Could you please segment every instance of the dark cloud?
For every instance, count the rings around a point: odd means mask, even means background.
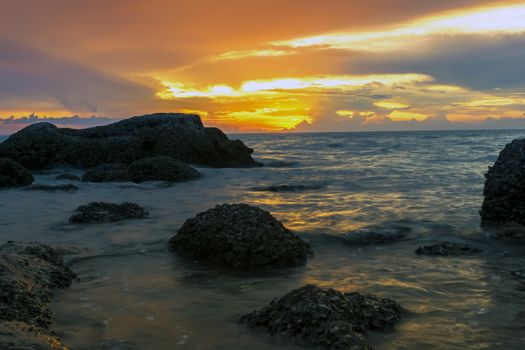
[[[147,102],[153,98],[155,91],[151,87],[123,79],[49,54],[0,38],[0,102],[5,110],[10,103],[17,109],[35,109],[43,103],[54,105],[55,109],[69,110],[75,113],[93,113],[101,111],[105,113],[118,113],[123,105],[127,108],[138,101]]]

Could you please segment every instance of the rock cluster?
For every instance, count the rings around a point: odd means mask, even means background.
[[[362,228],[350,232],[343,236],[343,243],[351,245],[358,245],[381,244],[399,241],[405,239],[410,231],[410,228],[406,227],[388,227],[374,226],[372,227]]]
[[[58,339],[49,333],[49,328],[52,323],[52,313],[48,305],[55,289],[69,287],[72,281],[76,277],[75,273],[65,266],[60,252],[49,246],[38,243],[9,242],[0,247],[0,349],[33,349],[37,350],[54,349],[67,349]]]
[[[470,245],[451,242],[443,242],[438,244],[427,246],[422,246],[417,248],[415,252],[416,254],[425,255],[435,255],[439,256],[458,255],[468,255],[482,252],[482,250],[476,247],[470,246]]]
[[[259,208],[243,204],[223,204],[199,214],[195,217],[187,220],[170,241],[170,246],[173,250],[196,259],[221,265],[239,268],[262,267],[271,267],[275,268],[293,266],[304,264],[312,252],[309,245],[273,217],[270,213]]]
[[[512,221],[525,226],[525,139],[519,139],[513,141],[504,148],[494,165],[489,170],[485,176],[484,199],[480,213],[483,226],[499,226]]]
[[[0,158],[0,188],[5,187],[21,187],[30,185],[34,180],[33,176],[21,165],[7,158]]]
[[[205,128],[197,115],[170,113],[160,113],[135,117],[104,126],[78,130],[57,127],[49,123],[39,123],[31,125],[14,134],[0,145],[0,157],[7,157],[30,169],[45,169],[57,164],[67,164],[87,168],[105,164],[117,163],[128,164],[136,160],[156,156],[168,156],[188,163],[199,164],[215,167],[242,167],[259,165],[251,156],[253,150],[245,146],[242,141],[229,139],[222,131],[216,128]]]
[[[51,185],[39,184],[35,184],[33,185],[28,187],[24,190],[35,191],[46,191],[53,192],[60,191],[73,192],[79,190],[79,189],[76,185],[70,184]]]
[[[380,298],[373,295],[362,295],[358,293],[345,293],[332,289],[322,288],[311,285],[306,285],[274,300],[266,307],[243,316],[240,321],[254,327],[261,327],[267,330],[271,335],[285,335],[309,344],[326,349],[362,350],[370,348],[364,336],[368,330],[382,330],[395,324],[402,316],[405,311],[401,306],[392,300]]]
[[[76,209],[77,213],[69,218],[69,223],[74,224],[92,224],[109,223],[132,219],[142,219],[148,217],[148,212],[137,204],[128,202],[119,204],[103,202],[93,202],[86,205],[81,206]]]
[[[111,182],[126,181],[138,183],[146,181],[157,181],[176,182],[192,180],[200,177],[200,173],[195,169],[185,163],[170,157],[159,156],[141,159],[133,162],[128,166],[121,164],[105,164],[87,170],[82,178],[83,181],[92,182]]]

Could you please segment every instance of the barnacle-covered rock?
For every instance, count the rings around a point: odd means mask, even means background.
[[[366,340],[365,335],[368,330],[382,330],[395,324],[402,316],[405,311],[401,306],[392,300],[382,298],[372,295],[362,295],[358,293],[344,293],[333,289],[323,288],[312,285],[306,285],[272,301],[268,306],[243,316],[240,321],[252,327],[260,327],[265,329],[272,335],[285,335],[309,344],[327,349],[356,350],[371,349]]]
[[[173,250],[200,260],[232,267],[286,267],[304,264],[311,252],[309,245],[273,217],[270,213],[259,208],[243,204],[224,204],[199,214],[195,217],[187,220],[170,241],[170,245]]]

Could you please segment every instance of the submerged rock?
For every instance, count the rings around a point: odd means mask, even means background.
[[[215,167],[241,167],[261,165],[251,158],[253,150],[247,147],[239,140],[231,140],[218,128],[205,128],[197,115],[170,113],[159,113],[130,118],[109,125],[77,130],[57,127],[49,123],[39,123],[31,125],[14,134],[0,145],[0,157],[7,157],[30,169],[44,169],[56,164],[66,164],[88,168],[104,164],[119,163],[128,164],[136,160],[154,156],[168,156],[189,163],[199,164]]]
[[[9,159],[5,158],[0,158],[0,187],[21,187],[30,185],[34,180],[33,176],[21,165]]]
[[[294,192],[301,191],[316,190],[322,188],[322,186],[318,185],[271,185],[273,186],[261,187],[257,187],[253,189],[257,191],[279,192]]]
[[[199,214],[194,218],[187,220],[170,241],[171,249],[196,259],[231,267],[284,267],[300,265],[306,263],[308,257],[312,252],[309,245],[273,217],[270,213],[259,208],[243,204],[223,204]]]
[[[48,306],[53,289],[69,287],[76,274],[64,265],[61,255],[51,247],[38,243],[23,243],[10,242],[0,247],[0,319],[8,321],[19,321],[36,325],[46,329],[51,323],[52,314]]]
[[[525,226],[512,222],[511,222],[502,226],[492,229],[491,236],[496,239],[501,240],[508,241],[521,242],[525,242]]]
[[[355,245],[359,245],[380,244],[394,242],[399,241],[405,239],[410,231],[410,228],[406,227],[370,227],[358,229],[350,232],[346,234],[343,238],[343,242],[346,244]]]
[[[313,285],[306,285],[274,300],[266,307],[243,316],[240,321],[254,327],[260,327],[266,329],[271,335],[286,335],[306,343],[328,349],[354,350],[371,349],[364,336],[368,330],[382,330],[395,324],[402,316],[405,311],[401,306],[392,300],[382,298],[372,295],[362,295],[358,293],[345,293],[332,289],[317,287]]]
[[[139,159],[132,163],[127,167],[121,164],[109,164],[103,165],[87,170],[83,177],[82,181],[95,182],[111,182],[128,181],[138,183],[146,181],[157,181],[176,182],[192,180],[200,177],[200,173],[195,169],[187,164],[178,160],[169,157],[161,156]]]
[[[482,250],[476,247],[470,246],[470,245],[451,242],[443,242],[438,244],[427,246],[422,246],[417,248],[415,252],[416,254],[425,255],[436,255],[440,256],[457,255],[468,255],[482,252]]]
[[[143,219],[148,217],[148,212],[137,204],[127,202],[120,204],[101,202],[93,202],[86,205],[81,206],[76,209],[77,213],[70,217],[69,223],[74,224],[95,224],[116,222],[131,219]]]
[[[480,211],[482,226],[499,226],[509,222],[514,222],[525,226],[525,139],[519,139],[513,141],[504,148],[494,165],[489,170],[485,176],[484,200]]]
[[[66,174],[61,174],[56,176],[55,179],[60,180],[78,181],[82,180],[81,179],[79,176],[72,174],[64,173]]]
[[[71,192],[79,190],[80,189],[76,186],[72,184],[49,185],[40,184],[36,184],[26,188],[25,190],[34,191],[48,191],[52,192],[59,191],[64,191]]]
[[[0,322],[0,349],[11,350],[69,350],[56,336],[51,335],[44,330],[33,325],[22,322]]]

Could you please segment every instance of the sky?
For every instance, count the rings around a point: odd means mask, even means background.
[[[0,134],[9,134],[33,122],[50,121],[65,127],[83,127],[106,124],[126,117],[157,112],[199,113],[206,125],[219,127],[228,132],[281,132],[525,128],[525,1],[457,0],[424,1],[420,0],[264,0],[191,0],[97,0],[83,1],[61,0],[0,1]]]

